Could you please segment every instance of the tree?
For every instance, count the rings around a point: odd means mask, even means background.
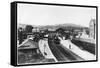
[[[28,24],[25,28],[25,32],[31,33],[33,28],[33,26],[29,25]]]

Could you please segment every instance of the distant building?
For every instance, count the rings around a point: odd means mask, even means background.
[[[36,27],[33,29],[32,28],[32,32],[40,32],[40,29]]]
[[[89,35],[88,37],[88,34],[87,34],[85,29],[83,29],[83,31],[81,33],[81,37],[80,38],[88,39]]]
[[[54,31],[56,30],[52,28],[48,28],[48,31]]]
[[[95,19],[91,19],[89,25],[90,30],[89,37],[93,38],[94,40],[96,36],[96,20]]]

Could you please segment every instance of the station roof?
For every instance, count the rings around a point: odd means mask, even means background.
[[[30,39],[26,40],[25,40],[23,44],[19,47],[17,48],[20,49],[33,49],[31,48],[35,49],[33,48],[38,48],[38,44]]]

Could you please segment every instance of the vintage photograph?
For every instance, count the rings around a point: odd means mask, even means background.
[[[21,65],[22,64],[35,64],[50,63],[67,62],[86,61],[96,60],[96,21],[96,8],[88,7],[69,6],[50,5],[32,4],[28,4],[18,3],[17,6],[17,64]]]

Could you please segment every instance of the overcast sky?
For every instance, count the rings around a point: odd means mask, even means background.
[[[60,24],[71,23],[79,25],[88,27],[89,25],[89,21],[90,23],[91,18],[96,18],[96,8],[77,7],[65,6],[60,6],[44,5],[28,4],[18,4],[18,14],[17,18],[18,16],[17,20],[18,18],[18,23],[25,24],[40,25],[49,25]]]

